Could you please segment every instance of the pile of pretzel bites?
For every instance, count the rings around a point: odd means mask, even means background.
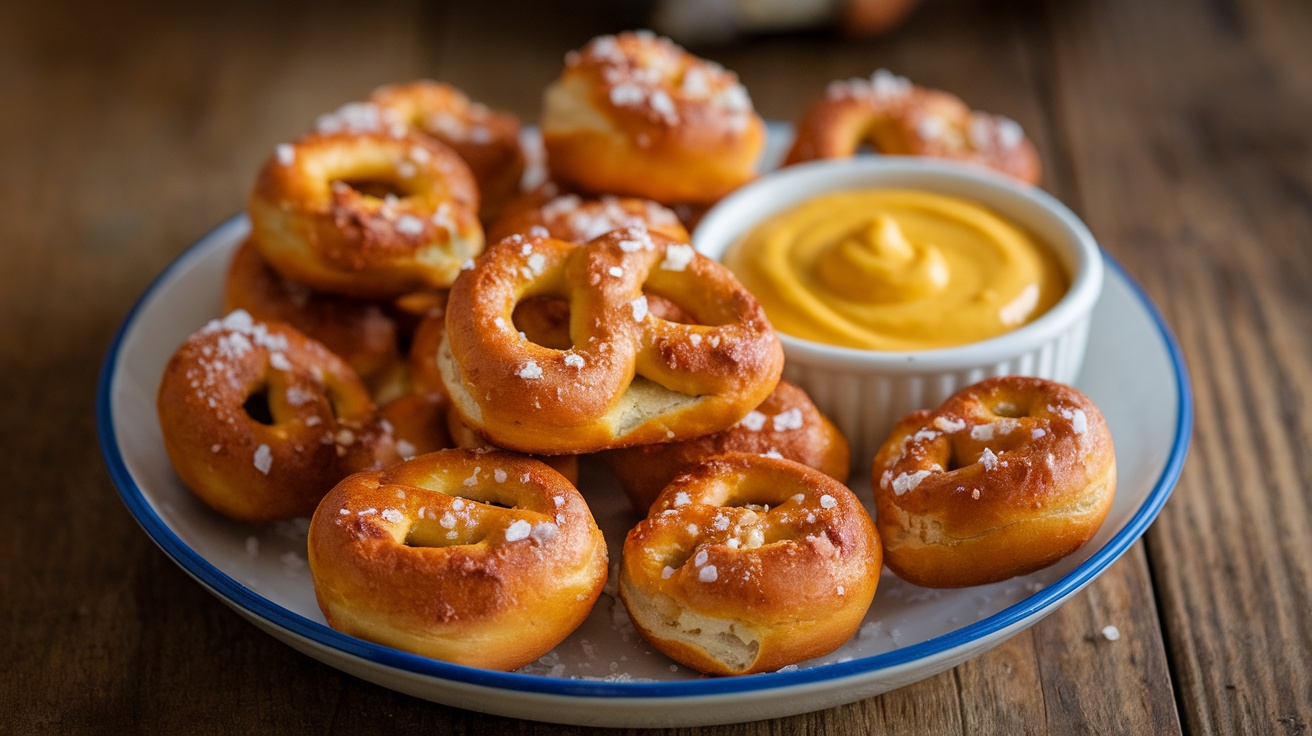
[[[585,619],[607,582],[610,555],[622,554],[617,588],[634,626],[655,648],[704,673],[731,675],[773,670],[831,652],[852,636],[869,610],[884,562],[911,582],[933,586],[973,585],[1033,571],[1078,548],[1102,522],[1114,483],[1110,438],[1097,408],[1071,388],[1032,379],[992,379],[902,423],[873,462],[879,528],[846,483],[852,462],[847,441],[799,388],[781,380],[784,352],[759,303],[726,268],[691,248],[687,227],[713,202],[757,176],[766,129],[736,75],[648,32],[599,37],[567,55],[561,75],[546,91],[540,125],[546,178],[532,185],[518,121],[435,81],[392,85],[319,118],[313,132],[277,147],[260,171],[248,203],[251,233],[234,255],[224,287],[225,313],[188,338],[167,365],[156,404],[169,458],[186,486],[218,513],[248,525],[312,515],[307,548],[317,599],[329,624],[340,631],[418,654],[486,668],[518,669],[550,651]],[[1016,125],[879,71],[870,79],[836,83],[805,115],[788,161],[852,154],[864,140],[885,151],[971,159],[1033,182],[1038,160]],[[581,456],[612,471],[638,514],[622,550],[609,550],[577,483]]]

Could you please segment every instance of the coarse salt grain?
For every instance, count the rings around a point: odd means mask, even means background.
[[[563,361],[565,365],[576,368],[581,368],[584,366],[585,362],[582,356],[576,353],[571,352],[566,354]]]
[[[407,460],[412,458],[416,455],[417,449],[415,445],[403,439],[401,439],[396,442],[395,446],[398,453],[402,458]]]
[[[421,219],[411,214],[406,213],[399,216],[396,222],[396,230],[400,233],[406,235],[418,235],[422,233],[425,225]]]
[[[638,297],[630,302],[635,321],[641,322],[648,316],[648,302],[645,295]]]
[[[690,245],[682,244],[674,244],[667,248],[665,256],[660,265],[660,269],[675,271],[684,271],[695,256],[695,251]]]
[[[661,576],[662,576],[662,579],[668,579],[674,574],[675,570],[673,567],[667,565],[663,568]]]
[[[753,410],[746,415],[738,424],[750,431],[760,431],[764,426],[767,420],[766,415],[759,411]]]
[[[517,374],[520,378],[528,380],[535,379],[541,379],[543,376],[543,370],[534,360],[528,360],[521,368]]]
[[[401,523],[405,517],[399,510],[389,508],[381,512],[380,516],[384,519],[392,523]]]
[[[713,564],[700,568],[698,576],[699,580],[704,583],[710,583],[715,582],[718,578],[718,570]]]
[[[530,536],[537,544],[544,545],[553,540],[557,535],[559,531],[559,527],[555,524],[548,522],[540,522],[531,526]]]
[[[316,130],[321,133],[332,133],[344,131],[355,132],[365,132],[381,130],[381,112],[375,104],[355,102],[347,104],[330,113],[320,116],[316,121]]]
[[[820,507],[827,509],[834,508],[837,504],[836,498],[828,494],[823,494],[820,499]]]
[[[275,151],[276,157],[279,163],[284,166],[289,166],[295,162],[295,148],[289,144],[284,143],[276,146]]]
[[[927,429],[920,429],[912,435],[909,441],[917,443],[934,440],[939,437],[939,433],[933,430]]]
[[[1002,116],[997,116],[999,141],[1004,148],[1012,148],[1020,144],[1025,136],[1022,127],[1015,121],[1009,118]]]
[[[254,467],[261,473],[267,476],[269,474],[273,460],[271,450],[267,444],[260,444],[254,453],[253,460]]]
[[[1113,625],[1107,625],[1102,630],[1102,636],[1109,641],[1117,641],[1121,636],[1118,628]]]
[[[805,423],[800,408],[793,408],[774,416],[772,420],[773,428],[776,432],[801,429]]]
[[[899,475],[892,480],[892,487],[895,495],[900,496],[914,489],[927,477],[931,474],[931,471],[925,470],[921,470],[910,473],[903,473]]]
[[[505,538],[507,542],[515,542],[529,537],[532,532],[532,526],[526,521],[521,519],[513,522],[508,526],[505,532]]]
[[[980,463],[984,466],[986,470],[995,470],[998,466],[998,459],[996,454],[986,447],[981,454],[980,459]]]
[[[1086,413],[1081,409],[1077,409],[1073,411],[1072,425],[1073,431],[1078,435],[1083,434],[1088,430],[1088,421]]]
[[[934,426],[945,433],[954,433],[960,431],[966,427],[966,421],[959,419],[954,420],[944,416],[939,416],[933,421]]]

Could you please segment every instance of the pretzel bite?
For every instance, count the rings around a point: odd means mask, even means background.
[[[551,179],[582,191],[648,198],[663,203],[711,203],[754,177],[765,143],[765,124],[754,112],[750,98],[733,73],[689,53],[668,40],[644,31],[595,38],[579,51],[569,53],[563,73],[545,92],[541,129]]]
[[[463,272],[451,290],[445,335],[437,357],[443,381],[463,421],[499,446],[537,454],[575,454],[638,444],[687,439],[729,427],[762,402],[777,383],[782,369],[782,348],[761,307],[725,267],[682,244],[639,228],[614,231],[581,246],[550,238],[513,236],[492,247],[471,270]],[[513,317],[520,300],[543,295],[562,299],[569,304],[569,349],[557,349],[538,344],[520,334]],[[668,321],[651,314],[647,293],[667,298],[693,317],[690,323]]]
[[[765,401],[735,425],[720,432],[679,442],[632,447],[608,452],[605,458],[637,512],[646,513],[663,488],[682,472],[715,455],[736,452],[783,457],[819,470],[843,483],[847,481],[850,469],[850,449],[846,439],[832,422],[821,413],[802,389],[782,379]]]
[[[833,478],[791,460],[731,453],[708,460],[677,479],[660,494],[647,518],[630,531],[625,542],[619,582],[620,595],[636,628],[654,647],[677,661],[708,674],[737,675],[774,670],[831,652],[854,634],[872,602],[881,569],[881,551],[875,527],[853,492]]]
[[[1117,479],[1113,442],[1104,418],[1092,401],[1072,387],[1038,378],[1009,376],[988,379],[960,390],[936,409],[912,412],[897,425],[873,461],[874,496],[888,567],[907,582],[929,587],[959,587],[989,583],[1037,571],[1076,551],[1097,533],[1112,504]]]
[[[1038,183],[1042,173],[1037,151],[1016,122],[1003,116],[971,110],[962,100],[946,92],[917,87],[904,78],[880,69],[868,80],[859,78],[831,83],[824,97],[811,105],[797,123],[795,140],[785,160],[785,166],[813,159],[852,157],[863,143],[871,146],[877,153],[937,157],[977,163],[1030,184]]]
[[[377,106],[380,120],[388,124],[398,123],[437,139],[451,148],[468,164],[477,182],[481,197],[483,218],[493,215],[518,191],[525,167],[525,156],[520,146],[520,127],[518,119],[511,113],[493,110],[479,103],[473,102],[461,91],[450,85],[429,80],[380,87],[370,95],[369,102]]]
[[[366,383],[384,382],[401,367],[397,324],[379,303],[317,292],[281,276],[264,262],[255,243],[249,237],[238,249],[229,267],[224,286],[224,311],[245,310],[256,320],[264,322],[284,322],[323,345],[350,365]]]
[[[343,633],[425,656],[471,666],[509,671],[528,664],[552,649],[586,618],[607,579],[607,552],[604,539],[580,493],[561,476],[540,462],[510,453],[446,450],[421,456],[385,471],[357,474],[344,479],[322,501],[312,519],[308,540],[308,557],[318,603],[329,625]]]
[[[395,137],[386,133],[341,133],[312,135],[282,147],[264,164],[248,202],[253,237],[267,263],[282,275],[320,291],[365,298],[391,298],[422,289],[448,287],[464,263],[483,249],[483,237],[477,214],[480,199],[470,169],[454,151],[431,137]]]
[[[689,242],[690,235],[673,211],[651,200],[638,198],[607,195],[591,197],[570,193],[562,193],[556,185],[548,183],[515,199],[487,229],[487,242],[496,242],[513,234],[529,235],[542,233],[533,228],[540,228],[551,237],[575,243],[584,243],[613,230],[642,225],[652,232],[660,232],[680,242]]]
[[[168,457],[183,482],[205,503],[232,520],[253,523],[310,515],[321,498],[339,480],[352,472],[379,468],[400,460],[389,430],[375,418],[375,406],[356,374],[328,349],[286,325],[257,323],[245,311],[236,311],[201,328],[178,349],[167,364],[157,396],[157,411]]]

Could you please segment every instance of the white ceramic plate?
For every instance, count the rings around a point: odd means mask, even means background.
[[[1095,312],[1085,371],[1078,385],[1104,410],[1116,443],[1120,483],[1111,513],[1097,537],[1073,556],[1040,573],[984,587],[943,591],[914,588],[884,571],[873,606],[857,636],[833,654],[781,672],[736,678],[707,679],[653,652],[634,631],[612,589],[603,594],[588,622],[546,657],[517,673],[502,673],[452,665],[376,645],[330,630],[316,606],[305,558],[305,522],[254,528],[231,523],[206,509],[180,484],[165,455],[153,401],[166,360],[188,335],[220,312],[222,274],[249,226],[241,217],[229,221],[191,247],[153,283],[125,320],[109,350],[98,385],[98,426],[105,459],[124,502],[151,538],[189,574],[219,598],[268,633],[319,660],[383,686],[445,704],[507,716],[584,725],[637,726],[702,725],[780,717],[855,701],[923,679],[991,648],[1038,621],[1097,577],[1145,531],[1168,497],[1182,468],[1191,427],[1192,403],[1186,371],[1174,339],[1151,303],[1119,266],[1110,261],[1103,295]],[[638,519],[606,474],[586,464],[581,484],[616,559],[625,533]],[[870,502],[869,478],[854,482],[858,495]]]

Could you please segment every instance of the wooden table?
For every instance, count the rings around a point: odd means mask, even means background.
[[[1030,2],[928,1],[894,35],[846,42],[825,31],[766,37],[701,52],[738,71],[765,117],[789,120],[829,81],[887,67],[1019,120],[1037,142],[1046,166],[1045,187],[1073,208],[1156,302],[1179,338],[1194,381],[1196,420],[1191,453],[1177,490],[1142,542],[1057,613],[994,651],[933,678],[864,702],[778,721],[683,731],[687,733],[1308,733],[1312,723],[1312,410],[1312,5],[1297,0]],[[559,70],[563,54],[594,35],[642,23],[639,5],[588,4],[571,13],[519,2],[492,17],[493,3],[321,3],[136,7],[56,1],[10,9],[0,31],[0,407],[0,465],[11,475],[0,528],[0,732],[492,732],[566,734],[584,730],[479,715],[402,696],[323,666],[259,632],[191,581],[144,536],[111,487],[94,434],[93,399],[97,368],[117,324],[146,285],[189,243],[240,208],[260,160],[318,115],[385,82],[428,76],[448,80],[484,102],[535,120],[542,88]],[[1122,633],[1115,642],[1100,633],[1110,623]]]

